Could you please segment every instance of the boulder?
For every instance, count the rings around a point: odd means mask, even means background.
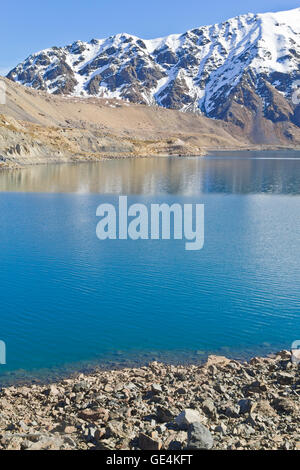
[[[209,430],[199,422],[196,422],[189,425],[188,430],[188,443],[187,448],[193,450],[209,450],[213,448],[214,443],[213,438]]]
[[[187,430],[190,424],[197,422],[201,422],[202,418],[200,414],[197,410],[189,409],[184,409],[176,418],[176,422],[180,430]]]

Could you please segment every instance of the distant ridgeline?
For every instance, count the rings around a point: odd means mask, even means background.
[[[284,12],[238,16],[223,23],[197,28],[185,33],[152,40],[143,40],[127,34],[121,34],[100,40],[94,39],[87,43],[79,41],[64,47],[53,47],[30,56],[8,74],[8,78],[27,86],[57,94],[84,96],[116,97],[139,103],[201,113],[209,117],[229,121],[243,128],[251,121],[255,132],[259,132],[261,118],[277,123],[293,122],[296,126],[300,125],[300,117],[295,90],[299,84],[300,44],[300,8]],[[286,129],[287,138],[293,138]]]

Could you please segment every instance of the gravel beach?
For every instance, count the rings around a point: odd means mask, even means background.
[[[209,449],[232,450],[300,450],[299,420],[300,416],[300,391],[299,364],[293,362],[291,351],[283,351],[265,358],[254,358],[248,362],[240,362],[217,356],[210,356],[203,366],[173,366],[154,362],[142,368],[105,371],[100,370],[88,375],[83,374],[48,385],[13,386],[0,390],[0,448],[20,450],[160,450]]]

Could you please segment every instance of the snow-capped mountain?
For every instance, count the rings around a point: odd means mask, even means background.
[[[236,17],[220,24],[200,27],[187,32],[153,40],[144,40],[128,34],[119,34],[106,39],[94,39],[89,42],[78,41],[65,47],[55,47],[33,54],[9,73],[8,78],[27,86],[57,94],[84,96],[116,97],[139,103],[202,113],[209,117],[228,120],[242,127],[250,114],[259,113],[272,122],[291,121],[298,123],[291,97],[295,80],[300,79],[300,8],[288,11],[264,14],[249,14]]]

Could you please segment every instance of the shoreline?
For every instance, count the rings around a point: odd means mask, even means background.
[[[134,369],[144,367],[153,362],[157,362],[167,366],[184,367],[203,366],[210,356],[225,357],[231,360],[239,362],[248,362],[254,357],[273,357],[274,351],[284,349],[287,345],[266,345],[268,344],[254,347],[231,349],[226,347],[222,348],[207,350],[189,350],[143,351],[139,350],[127,351],[119,350],[107,352],[104,356],[99,356],[92,359],[85,359],[43,367],[26,368],[23,366],[18,369],[4,370],[5,366],[0,366],[0,389],[15,386],[48,385],[52,383],[56,383],[66,379],[72,379],[80,374],[88,375],[100,372],[108,372],[116,370],[129,369]]]
[[[180,156],[201,155],[215,151],[254,151],[288,149],[297,149],[300,145],[300,135],[297,127],[292,124],[288,134],[284,125],[263,119],[259,135],[254,132],[250,121],[244,128],[234,122],[211,119],[194,113],[183,113],[177,110],[131,103],[116,99],[95,98],[91,99],[82,98],[72,99],[31,89],[4,78],[7,89],[7,101],[0,113],[0,133],[2,138],[0,148],[0,161],[11,166],[19,166],[52,162],[82,161],[97,160],[104,158],[134,157],[158,155],[176,155]]]
[[[38,166],[67,165],[72,165],[93,164],[102,162],[108,160],[115,160],[136,159],[159,158],[203,158],[209,155],[205,153],[200,153],[198,154],[185,155],[177,154],[164,154],[142,155],[104,155],[100,157],[95,157],[91,156],[90,158],[85,160],[81,159],[67,160],[63,161],[59,160],[50,160],[27,163],[12,163],[10,164],[6,162],[2,163],[0,161],[0,171],[11,170],[20,170],[34,167]]]
[[[271,449],[300,450],[299,428],[300,410],[300,397],[299,364],[293,363],[291,351],[282,351],[268,357],[257,357],[247,361],[239,361],[221,356],[210,356],[203,365],[169,365],[153,361],[147,366],[95,371],[91,373],[79,374],[46,385],[12,386],[0,389],[0,449],[33,450],[59,449],[96,450],[165,450],[169,449],[178,450],[197,448],[256,450]],[[200,439],[199,429],[206,430]]]
[[[201,153],[195,154],[186,154],[176,153],[172,154],[164,153],[161,154],[155,153],[147,155],[137,155],[133,154],[123,155],[115,155],[109,154],[96,157],[92,155],[86,159],[79,157],[66,157],[66,160],[56,159],[51,159],[40,161],[33,161],[29,163],[19,162],[11,162],[8,160],[0,162],[0,171],[10,170],[21,170],[38,166],[61,165],[71,165],[84,164],[99,163],[108,160],[140,159],[157,158],[200,158],[211,157],[214,153],[243,152],[247,153],[250,152],[277,152],[281,151],[288,152],[300,152],[300,146],[291,147],[281,146],[256,146],[252,147],[246,146],[239,148],[203,148]]]

